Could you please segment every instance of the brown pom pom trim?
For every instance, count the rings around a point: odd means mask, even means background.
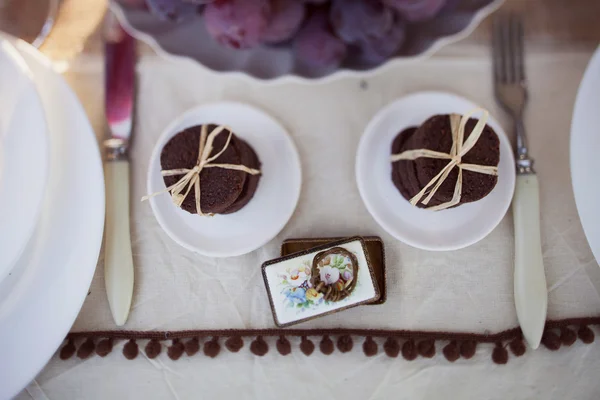
[[[458,345],[456,341],[451,341],[450,343],[446,345],[443,349],[443,353],[446,359],[451,362],[454,362],[460,358],[460,353]]]
[[[156,339],[152,339],[146,344],[145,348],[145,352],[146,354],[149,359],[153,359],[155,358],[161,353],[162,347],[161,343]]]
[[[321,341],[319,346],[322,353],[326,355],[328,355],[332,354],[334,350],[334,346],[333,342],[329,337],[328,335],[325,335]]]
[[[238,336],[233,336],[226,340],[225,345],[228,350],[232,352],[236,353],[242,348],[244,343],[242,337]]]
[[[363,344],[363,350],[364,354],[368,357],[371,357],[377,354],[378,348],[378,346],[371,336],[368,336]]]
[[[393,358],[397,357],[400,351],[400,346],[398,342],[395,338],[389,336],[383,346],[384,350],[387,355],[388,356]]]
[[[177,361],[184,353],[191,357],[201,349],[199,338],[211,338],[202,345],[203,354],[212,359],[220,354],[221,346],[219,338],[224,338],[225,347],[231,352],[238,352],[243,348],[245,336],[251,340],[250,351],[257,356],[264,356],[270,349],[264,337],[273,337],[279,355],[287,355],[293,352],[289,337],[301,337],[300,350],[307,356],[313,355],[316,345],[309,337],[319,340],[319,350],[326,355],[332,354],[337,346],[341,353],[354,351],[353,337],[364,338],[362,350],[366,357],[375,356],[380,350],[376,338],[385,339],[383,350],[390,357],[397,357],[401,352],[404,359],[411,361],[420,356],[431,359],[436,353],[436,341],[445,342],[442,352],[448,361],[454,362],[460,358],[469,359],[473,357],[479,344],[496,344],[491,352],[493,363],[504,364],[509,361],[508,347],[514,356],[522,356],[527,350],[520,328],[514,328],[494,334],[490,334],[366,329],[259,329],[170,331],[113,331],[75,332],[69,333],[63,346],[59,352],[60,359],[66,360],[76,355],[81,358],[88,358],[95,353],[103,358],[112,351],[114,340],[125,340],[123,355],[128,359],[134,359],[138,356],[139,350],[137,341],[143,341],[146,355],[150,358],[160,357],[164,341],[172,341],[166,352],[169,358]],[[590,326],[600,325],[600,317],[589,317],[547,321],[542,342],[547,349],[555,351],[561,347],[573,345],[578,338],[584,343],[593,343],[596,335]],[[337,338],[335,344],[331,337]]]
[[[498,342],[495,347],[492,354],[492,359],[494,363],[502,365],[507,363],[509,357],[508,352],[503,346],[501,342]]]
[[[561,346],[561,341],[559,336],[555,333],[551,331],[545,331],[543,334],[541,341],[543,345],[547,348],[552,351],[554,351],[558,350]]]
[[[570,346],[576,342],[577,338],[577,334],[572,330],[567,327],[562,327],[561,329],[561,333],[560,338],[563,345]]]
[[[586,325],[582,325],[579,330],[578,333],[579,338],[585,343],[588,344],[592,343],[594,340],[595,336],[592,330]]]
[[[284,336],[280,336],[276,343],[276,347],[278,351],[281,355],[287,355],[291,353],[291,345],[288,339]]]
[[[200,349],[199,338],[195,337],[186,342],[184,346],[184,350],[187,356],[192,356],[196,354],[199,350]]]
[[[100,357],[104,357],[106,356],[112,351],[113,347],[113,340],[112,338],[108,338],[100,341],[96,347],[96,355],[97,353]]]
[[[314,351],[315,347],[314,343],[305,336],[302,336],[300,347],[301,351],[307,356],[310,356]]]
[[[432,339],[427,339],[418,343],[417,349],[419,354],[424,357],[427,358],[432,358],[435,354],[435,341]]]
[[[123,349],[123,355],[129,360],[135,359],[137,356],[139,351],[138,346],[135,340],[134,339],[130,339],[125,345]]]
[[[353,341],[350,335],[343,335],[339,337],[337,342],[337,346],[340,352],[345,353],[346,353],[351,351],[353,347]]]
[[[178,339],[173,339],[172,344],[172,345],[168,347],[167,352],[168,357],[172,360],[175,361],[179,359],[183,354],[185,349],[184,344]]]
[[[221,347],[218,341],[218,337],[213,337],[212,340],[205,342],[203,348],[203,353],[207,356],[213,358],[214,358],[219,354]]]
[[[463,358],[468,359],[470,359],[475,355],[477,343],[473,340],[467,340],[463,342],[462,342],[460,346],[460,354]]]
[[[75,344],[73,339],[69,339],[67,343],[61,350],[59,356],[61,360],[66,360],[70,358],[75,354],[76,350]]]
[[[268,345],[261,336],[258,336],[251,344],[250,349],[252,353],[258,356],[263,356],[267,353],[269,349]]]
[[[514,355],[518,357],[523,355],[526,351],[526,346],[521,336],[514,338],[509,344],[511,351]]]
[[[77,352],[77,357],[81,359],[87,359],[94,352],[95,348],[95,344],[93,338],[88,338],[79,348]]]
[[[405,342],[402,347],[402,354],[404,359],[408,361],[411,361],[416,359],[418,355],[417,347],[416,346],[413,340],[412,339]]]

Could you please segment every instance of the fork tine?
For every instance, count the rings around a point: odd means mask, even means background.
[[[509,83],[513,83],[515,79],[515,74],[514,61],[513,57],[514,51],[512,44],[511,36],[511,24],[510,17],[504,16],[502,19],[501,30],[502,50],[504,69],[505,67],[505,82]]]
[[[493,20],[492,45],[492,58],[494,77],[496,83],[501,83],[505,81],[504,75],[501,46],[501,37],[500,26],[501,22],[499,17],[495,17]]]
[[[524,61],[523,29],[523,25],[521,20],[518,16],[513,14],[511,17],[511,25],[513,48],[514,66],[515,76],[515,80],[520,82],[525,80]]]

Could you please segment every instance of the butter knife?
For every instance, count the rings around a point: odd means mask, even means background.
[[[129,174],[130,174],[128,151],[132,132],[135,89],[135,79],[136,47],[135,40],[125,32],[113,15],[108,13],[105,27],[105,55],[106,59],[105,72],[105,110],[110,136],[104,143],[106,157],[105,168],[106,190],[105,255],[104,275],[108,301],[113,318],[117,326],[123,326],[128,318],[133,292],[134,274],[130,232]]]

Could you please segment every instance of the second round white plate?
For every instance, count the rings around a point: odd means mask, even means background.
[[[85,299],[94,274],[103,236],[105,202],[102,164],[96,137],[83,108],[75,94],[61,76],[54,71],[51,62],[29,44],[15,39],[8,39],[13,43],[31,70],[45,111],[48,129],[49,155],[48,182],[39,219],[31,238],[11,275],[6,277],[0,284],[0,399],[12,398],[35,377],[61,344],[76,318]]]
[[[31,71],[19,53],[8,40],[0,38],[0,222],[0,282],[8,274],[18,260],[30,239],[39,217],[47,181],[49,148],[45,113],[35,85]]]
[[[489,234],[498,224],[507,212],[513,196],[515,183],[515,165],[511,145],[503,129],[495,119],[490,116],[488,123],[496,132],[500,141],[500,160],[498,168],[499,179],[496,186],[489,195],[479,201],[462,205],[458,207],[437,212],[413,207],[399,192],[391,180],[391,144],[397,134],[408,127],[418,126],[432,115],[454,113],[464,114],[478,107],[473,103],[461,97],[447,93],[437,92],[420,92],[397,100],[383,109],[371,120],[362,137],[357,151],[356,170],[357,184],[362,198],[367,208],[377,222],[390,234],[399,240],[414,247],[434,251],[444,251],[460,249],[475,243]]]
[[[248,105],[232,102],[222,102],[197,107],[186,112],[169,125],[158,141],[152,155],[149,166],[147,186],[149,194],[165,190],[165,185],[161,175],[160,156],[163,147],[173,136],[188,127],[201,124],[214,123],[230,126],[235,133],[253,147],[262,164],[261,169],[262,175],[255,194],[249,203],[239,211],[228,215],[216,215],[212,217],[203,217],[186,212],[174,205],[169,194],[165,193],[150,199],[150,204],[160,225],[171,238],[183,247],[207,256],[216,257],[238,256],[248,253],[262,246],[272,239],[281,231],[293,214],[299,198],[301,185],[301,170],[299,157],[294,143],[284,128],[270,116],[262,111]]]
[[[585,234],[596,260],[600,263],[600,213],[597,208],[600,203],[600,184],[597,176],[600,169],[600,158],[598,154],[600,147],[600,134],[597,129],[600,122],[600,47],[598,47],[588,66],[579,88],[572,119],[570,146],[570,156],[572,183],[577,208]]]

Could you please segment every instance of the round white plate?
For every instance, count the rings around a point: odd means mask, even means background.
[[[0,282],[7,275],[20,256],[34,230],[38,218],[45,192],[48,169],[48,141],[45,114],[30,69],[14,47],[9,41],[0,38],[0,222]]]
[[[600,158],[598,153],[600,148],[600,46],[589,64],[580,86],[574,109],[571,130],[570,155],[572,183],[578,212],[589,244],[596,259],[600,261],[600,213],[598,209],[600,202],[600,185],[598,175],[600,168]]]
[[[0,399],[11,398],[30,382],[47,362],[61,344],[76,318],[86,296],[95,270],[101,245],[104,220],[104,184],[101,160],[96,138],[83,109],[76,96],[62,78],[52,70],[51,63],[27,43],[18,41],[15,45],[33,72],[40,96],[45,108],[50,146],[50,164],[47,189],[39,220],[30,242],[10,275],[0,285],[0,382]]]
[[[401,195],[391,180],[391,144],[396,135],[406,128],[419,125],[433,115],[453,113],[465,114],[477,107],[474,103],[455,95],[439,92],[421,92],[404,97],[392,103],[379,112],[371,121],[362,137],[357,151],[356,174],[358,187],[362,198],[367,208],[374,218],[386,231],[399,240],[412,246],[430,251],[445,251],[463,248],[479,241],[491,232],[501,220],[510,206],[515,186],[515,172],[514,159],[511,146],[502,127],[494,118],[490,117],[488,123],[496,132],[500,140],[499,180],[496,186],[488,196],[477,202],[462,205],[456,208],[436,212],[414,207]]]
[[[248,105],[232,102],[223,102],[196,107],[186,112],[169,125],[156,144],[149,164],[148,181],[148,193],[154,193],[166,189],[161,175],[160,156],[162,149],[171,137],[186,128],[194,125],[212,123],[228,125],[241,138],[249,143],[254,149],[262,164],[262,175],[255,194],[249,203],[239,211],[228,215],[216,215],[212,217],[202,217],[186,212],[175,206],[167,193],[151,198],[150,202],[154,213],[160,225],[172,239],[187,249],[212,257],[222,257],[243,255],[263,246],[280,232],[291,217],[299,199],[301,184],[301,169],[298,153],[290,136],[280,124],[264,112]]]

